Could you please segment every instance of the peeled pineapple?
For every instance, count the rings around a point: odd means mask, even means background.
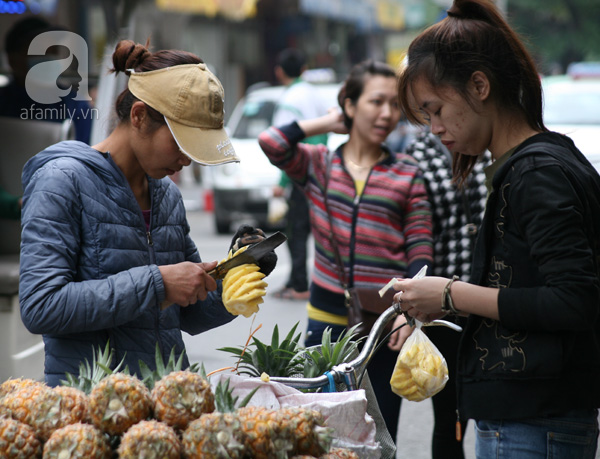
[[[420,329],[416,329],[404,345],[398,357],[395,368],[390,381],[392,391],[410,401],[421,401],[434,395],[443,389],[448,379],[448,369],[444,358],[435,346]]]
[[[226,275],[223,281],[223,292],[222,296],[223,302],[226,308],[231,314],[249,317],[259,310],[258,305],[263,303],[263,298],[266,292],[267,283],[262,279],[266,276],[261,272],[256,264],[251,263],[238,266],[230,270]],[[226,260],[231,258],[247,249],[246,245],[233,254],[231,250]]]

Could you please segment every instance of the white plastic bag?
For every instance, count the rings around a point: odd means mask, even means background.
[[[441,353],[421,329],[421,323],[417,322],[417,327],[405,342],[398,356],[394,371],[390,381],[392,391],[410,401],[421,401],[433,396],[443,389],[448,379],[448,368],[445,359]]]

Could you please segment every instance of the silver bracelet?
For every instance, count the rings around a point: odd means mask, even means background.
[[[456,280],[460,280],[458,276],[454,275],[451,280],[447,283],[444,289],[442,294],[442,298],[441,311],[446,314],[459,315],[459,311],[455,307],[451,295],[451,286]]]

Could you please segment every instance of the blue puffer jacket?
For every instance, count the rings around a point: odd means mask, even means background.
[[[169,177],[161,180],[148,179],[151,198],[151,224],[147,233],[142,213],[124,175],[108,154],[103,154],[78,141],[67,141],[55,145],[39,153],[26,164],[22,175],[24,194],[20,267],[20,300],[22,320],[30,332],[44,335],[46,382],[54,387],[65,377],[65,371],[77,375],[79,363],[85,359],[92,363],[92,349],[105,345],[108,339],[116,355],[113,365],[124,359],[131,372],[139,374],[138,360],[143,360],[153,369],[155,344],[159,343],[164,359],[174,346],[178,356],[184,349],[181,330],[193,335],[229,322],[234,318],[225,309],[221,300],[222,285],[205,300],[185,308],[174,305],[161,312],[160,304],[165,298],[164,284],[158,266],[186,261],[201,262],[198,251],[190,236],[181,194]]]

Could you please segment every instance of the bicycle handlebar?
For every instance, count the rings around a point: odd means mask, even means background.
[[[345,383],[349,390],[357,390],[357,375],[363,372],[376,349],[379,340],[384,330],[386,325],[402,313],[399,303],[394,303],[379,316],[368,335],[361,352],[354,360],[334,366],[328,373],[317,377],[309,378],[270,377],[270,380],[277,382],[299,389],[314,389],[336,383]]]

